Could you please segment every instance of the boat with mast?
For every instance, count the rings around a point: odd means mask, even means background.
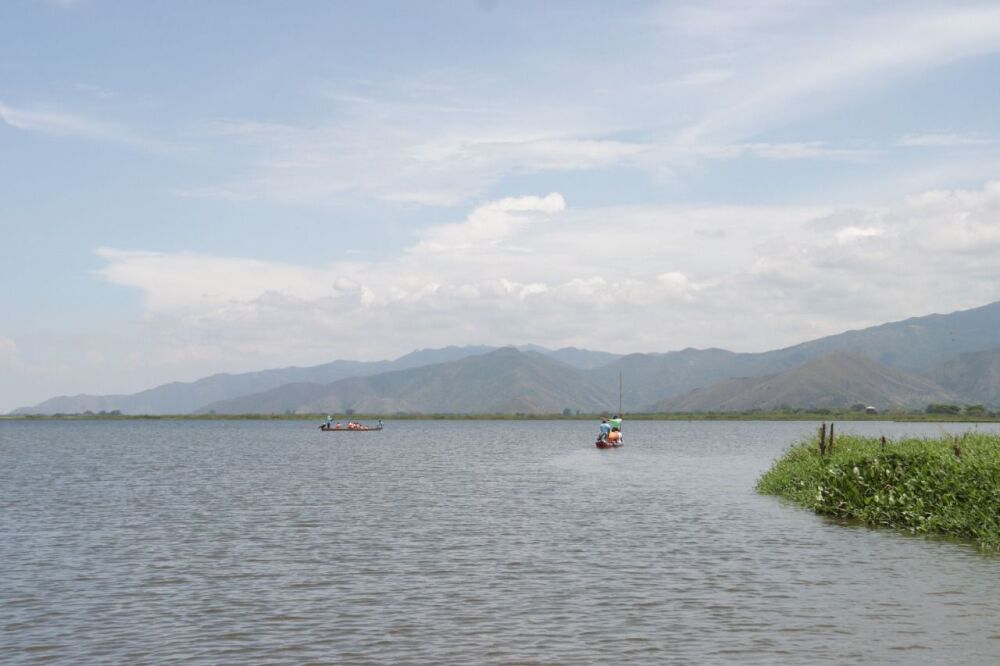
[[[616,448],[624,446],[621,430],[622,421],[621,417],[622,411],[622,396],[623,380],[622,373],[620,370],[619,377],[619,405],[617,413],[610,421],[611,428],[609,433],[601,432],[598,437],[595,443],[596,448],[603,449],[612,448]]]

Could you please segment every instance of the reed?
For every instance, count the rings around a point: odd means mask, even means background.
[[[870,526],[900,529],[911,533],[945,535],[971,540],[984,550],[1000,551],[1000,435],[970,432],[960,436],[944,434],[938,438],[909,438],[896,441],[839,434],[835,449],[827,444],[820,453],[820,434],[793,447],[762,476],[757,485],[758,492],[782,497],[826,516],[860,521]]]

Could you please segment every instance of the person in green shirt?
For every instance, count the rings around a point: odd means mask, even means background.
[[[622,420],[621,416],[616,414],[609,421],[612,428],[616,428],[621,430],[622,426]]]

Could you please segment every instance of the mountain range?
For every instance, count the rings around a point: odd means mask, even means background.
[[[859,403],[879,408],[921,408],[932,401],[1000,405],[1000,302],[968,310],[924,316],[843,333],[768,352],[737,353],[720,349],[688,349],[664,353],[620,354],[572,348],[550,350],[536,346],[510,347],[474,346],[419,350],[392,361],[365,362],[342,360],[305,368],[292,367],[237,374],[219,374],[188,383],[174,382],[129,395],[84,395],[59,397],[13,411],[16,415],[118,411],[126,414],[363,412],[368,413],[555,413],[567,410],[593,413],[618,409],[619,379],[624,377],[622,403],[626,411],[741,411],[749,409],[843,407]]]

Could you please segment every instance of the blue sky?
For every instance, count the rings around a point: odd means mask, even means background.
[[[210,374],[351,359],[393,358],[416,348],[463,344],[571,345],[611,351],[667,351],[693,346],[756,352],[890,320],[972,307],[1000,299],[1000,119],[1000,7],[996,3],[764,1],[756,2],[142,2],[13,0],[0,5],[0,202],[0,412],[60,394],[127,392]]]

